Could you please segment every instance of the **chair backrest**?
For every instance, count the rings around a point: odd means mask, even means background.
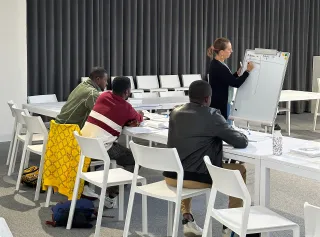
[[[189,87],[192,82],[198,80],[202,80],[201,75],[199,74],[184,74],[183,73],[182,78],[183,87]]]
[[[40,116],[32,116],[29,114],[24,113],[26,112],[22,112],[21,114],[25,122],[27,129],[28,132],[33,134],[36,133],[43,134],[45,137],[46,139],[48,136],[48,132],[42,119]]]
[[[57,98],[55,94],[49,94],[47,95],[42,95],[32,96],[28,96],[28,103],[32,104],[33,103],[51,103],[58,102]]]
[[[212,165],[209,157],[205,155],[204,160],[206,165],[212,179],[212,187],[216,189],[216,190],[229,196],[236,197],[241,199],[245,201],[251,205],[251,198],[248,190],[239,171],[237,170],[230,170],[222,168],[215,166]]]
[[[145,76],[136,76],[137,86],[138,89],[154,89],[159,88],[159,84],[157,75],[149,75]]]
[[[107,162],[108,166],[106,167],[109,167],[110,163],[110,158],[105,147],[103,142],[101,138],[91,138],[80,136],[78,132],[74,130],[74,135],[80,147],[82,155],[83,155],[92,159],[101,160]]]
[[[134,83],[133,76],[124,76],[127,77],[130,79],[131,87],[131,89],[135,89],[135,84]],[[111,79],[111,84],[114,79],[115,78],[118,76],[112,76]]]
[[[14,112],[14,117],[16,118],[16,122],[19,124],[24,125],[25,123],[25,121],[22,115],[22,113],[27,114],[25,115],[30,115],[28,111],[29,110],[17,108],[16,105],[13,105],[12,108],[13,114]]]
[[[15,108],[16,107],[18,106],[11,100],[7,102],[7,103],[9,107],[13,117],[15,117],[15,114],[12,108],[15,104]]]
[[[132,98],[155,98],[159,97],[159,93],[157,92],[152,92],[150,93],[132,93]]]
[[[169,91],[167,92],[160,92],[160,97],[178,97],[185,96],[185,92],[183,91]]]
[[[180,80],[179,81],[179,76],[177,75],[161,75],[159,76],[160,82],[161,89],[162,88],[177,88],[181,87]]]
[[[81,82],[83,82],[87,80],[88,79],[90,78],[88,77],[81,77]]]
[[[130,140],[130,147],[132,151],[136,164],[143,167],[155,170],[162,171],[168,171],[175,172],[179,175],[183,174],[183,168],[178,154],[176,148],[158,148],[145,146],[137,144]]]
[[[312,205],[310,205],[307,201],[304,205],[304,210],[305,230],[305,237],[316,237],[320,236],[320,207],[319,207]]]

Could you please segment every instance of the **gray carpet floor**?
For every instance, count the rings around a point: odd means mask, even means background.
[[[58,237],[67,237],[71,236],[84,237],[93,236],[94,232],[94,228],[90,229],[75,229],[69,230],[59,227],[51,227],[46,225],[44,221],[51,220],[51,209],[44,207],[45,198],[45,194],[41,194],[39,203],[33,201],[34,193],[34,189],[22,186],[20,192],[15,192],[15,187],[16,173],[10,177],[7,176],[7,167],[5,163],[9,146],[9,143],[0,143],[0,216],[5,218],[12,232],[15,237],[31,236],[36,237],[53,236]],[[271,208],[275,211],[284,216],[297,223],[301,226],[301,236],[304,236],[303,207],[304,202],[308,201],[312,204],[320,206],[320,183],[312,180],[306,179],[293,175],[275,171],[271,171]],[[166,202],[151,198],[148,198],[148,206],[149,236],[166,236],[166,224],[167,206]],[[312,114],[301,114],[299,115],[292,115],[292,137],[314,140],[320,140],[319,132],[312,132]],[[113,216],[115,218],[103,218],[101,232],[101,236],[122,236],[122,231],[125,223],[117,221],[117,209],[105,210],[105,214]],[[131,226],[132,236],[141,236],[141,198],[138,194],[135,200]],[[192,204],[194,215],[198,224],[203,227],[205,215],[205,196],[194,199]],[[162,179],[161,174],[145,169],[141,169],[140,174],[146,177],[149,182],[160,180]],[[253,167],[247,164],[248,174],[248,178],[247,185],[251,193],[253,193],[253,182],[254,172]],[[215,207],[227,207],[227,198],[223,195],[218,195],[218,200]],[[220,224],[214,222],[213,231],[213,236],[220,237],[222,228]],[[51,206],[60,201],[66,201],[65,197],[55,193],[52,197]],[[293,235],[289,232],[278,232],[271,235],[274,237],[288,237]],[[30,160],[31,164],[37,165],[39,161],[39,156],[33,155]],[[278,116],[278,121],[283,128],[284,116]],[[126,188],[125,203],[127,203],[130,186]],[[182,231],[182,227],[180,226],[180,236],[183,236]],[[19,168],[17,163],[16,170]]]

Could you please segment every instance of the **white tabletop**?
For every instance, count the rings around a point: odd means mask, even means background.
[[[283,102],[292,101],[296,101],[311,100],[320,99],[320,93],[314,92],[301,91],[291,90],[283,90],[281,91],[280,100],[278,101]]]

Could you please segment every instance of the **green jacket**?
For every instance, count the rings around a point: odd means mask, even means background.
[[[67,101],[62,108],[60,114],[56,118],[56,122],[60,124],[78,124],[81,129],[86,121],[88,116],[92,109],[98,96],[101,91],[97,84],[90,79],[88,79],[81,83],[73,90],[69,96]]]

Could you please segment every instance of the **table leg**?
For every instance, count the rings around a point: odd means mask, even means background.
[[[291,120],[290,122],[291,114],[291,102],[289,101],[288,100],[287,105],[286,107],[288,111],[286,111],[286,116],[287,130],[289,137],[290,135],[290,124]]]
[[[260,205],[262,206],[269,207],[270,205],[270,169],[264,166],[262,161],[261,164],[261,171],[260,190]],[[268,233],[262,233],[261,237],[268,237],[271,235]]]
[[[255,164],[255,176],[254,187],[255,185],[254,192],[254,203],[255,205],[259,205],[260,203],[260,182],[261,174],[260,176],[261,163],[260,159],[256,159]]]

